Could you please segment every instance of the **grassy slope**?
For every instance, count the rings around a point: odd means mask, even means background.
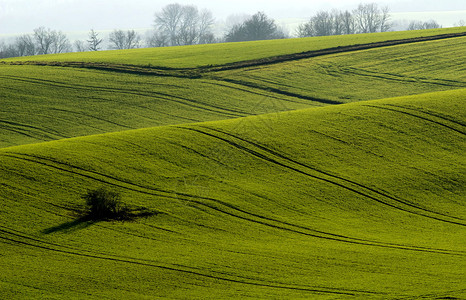
[[[7,59],[3,61],[78,61],[117,64],[147,65],[174,68],[192,68],[201,66],[227,64],[245,60],[260,59],[266,57],[341,46],[376,42],[381,41],[421,37],[449,33],[465,32],[464,27],[427,30],[349,35],[307,38],[303,39],[263,41],[236,43],[228,43],[182,47],[155,48],[120,51],[106,51],[50,55]]]
[[[466,77],[465,73],[466,57],[464,49],[466,37],[426,42],[375,49],[324,56],[261,67],[246,68],[238,70],[216,73],[222,80],[229,79],[247,86],[258,85],[265,89],[277,89],[283,92],[294,93],[306,96],[345,102],[368,100],[446,90],[466,87]]]
[[[335,298],[464,297],[465,241],[466,210],[464,205],[465,183],[465,89],[454,91],[317,108],[231,120],[145,129],[0,149],[0,195],[3,207],[0,213],[0,286],[4,295],[20,297],[113,298],[143,297],[254,298]],[[121,191],[127,203],[160,211],[158,215],[126,223],[88,223],[77,220],[72,210],[81,204],[79,197],[86,189],[103,185]]]
[[[155,126],[217,120],[318,106],[330,103],[356,101],[459,88],[466,86],[462,68],[466,63],[463,48],[465,37],[453,39],[412,44],[312,58],[266,66],[219,72],[206,73],[200,78],[186,78],[147,76],[85,69],[22,65],[0,65],[0,96],[2,103],[0,110],[0,147],[5,147],[71,137]],[[455,32],[460,29],[443,29],[445,30],[376,34],[291,40],[285,41],[263,41],[258,43],[263,50],[256,55],[268,55],[328,47],[352,43],[371,42],[393,38],[404,38],[421,35]],[[206,60],[212,59],[214,53],[219,56],[217,47],[225,47],[237,60],[251,58],[249,51],[239,55],[239,44],[243,49],[257,44],[256,43],[199,46],[209,50],[204,54]],[[191,47],[163,49],[144,49],[126,53],[121,62],[136,62],[139,58],[138,51],[152,51],[153,56],[158,56],[158,52],[183,51],[177,55],[187,62],[193,59],[188,57]],[[75,59],[75,54],[67,54],[62,57]],[[103,57],[111,57],[110,53],[102,52]]]
[[[270,92],[243,88],[233,84],[213,82],[208,80],[148,76],[144,76],[87,70],[51,67],[27,66],[0,66],[0,78],[2,85],[0,96],[2,103],[0,110],[0,147],[115,131],[155,126],[225,119],[289,109],[296,109],[323,105],[320,103],[294,97],[282,97]]]

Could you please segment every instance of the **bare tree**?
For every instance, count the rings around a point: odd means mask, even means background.
[[[430,20],[425,22],[419,21],[411,21],[409,25],[408,26],[408,30],[415,30],[430,29],[441,28],[441,25],[437,23],[437,22],[433,20]]]
[[[161,12],[157,13],[155,17],[155,28],[159,35],[168,37],[168,42],[170,46],[183,45],[187,45],[198,44],[209,39],[205,38],[212,35],[210,28],[213,23],[213,18],[211,13],[205,10],[201,12],[194,6],[187,5],[183,6],[179,4],[170,4],[163,8]]]
[[[258,12],[250,18],[241,24],[233,26],[227,34],[226,33],[225,40],[227,42],[250,41],[258,40],[275,39],[281,39],[286,37],[285,33],[280,29],[278,27],[273,19],[269,19],[263,12]]]
[[[146,39],[146,43],[148,47],[164,47],[169,46],[169,36],[168,36],[163,33],[155,31],[149,33]]]
[[[182,16],[180,20],[180,27],[179,25],[177,44],[180,45],[192,45],[196,43],[196,39],[198,38],[199,34],[197,25],[199,20],[199,13],[197,8],[193,6],[183,6],[183,12]]]
[[[68,39],[65,34],[60,31],[53,31],[51,32],[52,36],[51,53],[61,53],[70,52],[72,51],[72,47]]]
[[[125,49],[126,43],[126,36],[123,30],[114,30],[111,34],[110,32],[109,40],[111,44],[111,48],[116,49]]]
[[[38,54],[64,53],[71,51],[71,45],[65,34],[59,31],[55,31],[44,27],[41,27],[34,29],[34,35],[27,34],[18,36],[15,40],[13,44],[4,47],[3,56],[8,54],[8,57],[19,56],[30,56]]]
[[[19,54],[17,48],[13,45],[9,45],[5,44],[2,40],[2,42],[0,42],[0,59],[3,58],[15,57],[19,56]]]
[[[126,33],[126,48],[129,49],[139,48],[141,43],[141,38],[139,34],[138,34],[133,30],[128,30]]]
[[[89,40],[87,40],[90,52],[91,51],[99,51],[100,49],[100,45],[103,41],[102,39],[98,38],[98,33],[91,29],[91,30],[89,34]]]
[[[51,51],[52,45],[55,39],[54,34],[51,29],[47,29],[43,27],[39,27],[39,28],[34,29],[34,37],[36,42],[37,48],[37,53],[40,54],[49,54]]]
[[[372,3],[368,4],[360,4],[353,14],[359,33],[372,33],[380,31],[387,31],[391,28],[388,22],[389,19],[388,8],[379,9],[376,3]]]
[[[76,40],[74,43],[74,47],[76,52],[84,52],[88,50],[88,47],[86,46],[84,41],[80,40]]]
[[[334,33],[334,16],[330,13],[323,11],[319,12],[316,16],[311,19],[312,24],[313,22],[314,31],[314,35],[317,36],[326,36],[333,35]]]
[[[382,32],[386,32],[390,30],[392,26],[392,22],[389,22],[390,19],[389,8],[387,5],[386,7],[382,7],[380,11],[380,31]]]
[[[18,51],[18,56],[31,56],[36,54],[36,47],[33,39],[30,35],[26,34],[20,36],[16,38],[15,44]]]
[[[313,25],[313,23],[309,21],[309,22],[304,23],[299,25],[296,30],[296,35],[301,38],[314,36]]]
[[[311,17],[309,21],[299,26],[296,33],[299,37],[322,36],[335,35],[348,34],[352,34],[356,33],[356,26],[354,17],[352,13],[348,11],[343,11],[333,10],[330,12],[322,11]]]
[[[162,9],[162,12],[156,14],[155,22],[156,26],[156,31],[157,29],[162,32],[168,36],[170,45],[177,45],[178,34],[179,26],[183,13],[183,7],[179,4],[169,4]]]
[[[346,34],[352,34],[356,33],[356,26],[355,21],[353,16],[350,11],[346,11],[341,14],[341,15],[343,26],[343,33]]]
[[[344,17],[343,12],[342,12],[338,10],[334,9],[331,13],[333,23],[332,27],[333,35],[340,35],[344,33]]]
[[[214,24],[214,18],[211,12],[205,9],[200,13],[199,22],[199,44],[207,44],[211,42],[213,37],[213,39],[215,39],[214,35],[211,30],[212,24]]]
[[[129,49],[138,48],[140,45],[141,38],[140,37],[134,30],[122,31],[124,30],[114,30],[111,34],[110,32],[109,40],[111,44],[111,48],[116,49]]]

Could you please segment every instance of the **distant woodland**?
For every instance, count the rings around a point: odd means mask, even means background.
[[[308,21],[299,25],[295,32],[291,33],[278,25],[276,21],[260,11],[251,16],[238,17],[232,16],[228,26],[223,35],[214,34],[215,18],[209,10],[190,5],[174,4],[166,5],[162,10],[155,13],[152,29],[143,35],[133,30],[114,30],[105,37],[95,30],[91,29],[86,40],[78,40],[72,41],[61,31],[43,27],[36,28],[32,34],[24,34],[16,37],[13,42],[7,43],[0,41],[0,58],[14,57],[74,52],[95,51],[111,49],[128,49],[148,47],[161,47],[245,41],[280,39],[295,37],[308,37],[379,32],[391,31],[393,26],[388,7],[379,7],[376,3],[361,4],[353,10],[341,10],[321,11],[310,17]],[[433,29],[442,27],[435,20],[425,22],[419,21],[411,21],[405,30]]]

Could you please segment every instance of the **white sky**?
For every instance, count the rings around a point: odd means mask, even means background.
[[[192,0],[171,0],[77,0],[0,0],[0,35],[8,35],[32,32],[34,28],[42,26],[66,32],[81,31],[88,31],[92,28],[96,30],[129,29],[149,28],[153,25],[154,13],[159,11],[166,5],[171,3],[190,4],[196,5],[200,9],[207,9],[212,12],[217,21],[222,21],[228,16],[234,14],[253,14],[259,11],[263,11],[270,17],[278,20],[283,19],[307,19],[320,10],[329,10],[333,8],[351,10],[361,3],[369,3],[374,2],[382,6],[389,6],[391,13],[414,12],[424,12],[424,17],[429,18],[431,13],[434,20],[437,12],[449,12],[448,18],[456,18],[451,20],[451,24],[441,24],[448,27],[462,19],[466,20],[466,0],[437,0],[433,1],[411,0],[406,1],[396,0],[288,0],[284,1],[272,0],[238,0],[222,1]]]

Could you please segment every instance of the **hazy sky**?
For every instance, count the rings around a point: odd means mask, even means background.
[[[437,0],[433,1],[411,0],[407,1],[393,0],[290,0],[283,1],[269,0],[241,0],[221,1],[191,0],[187,1],[143,0],[9,0],[0,0],[0,35],[10,34],[27,33],[38,27],[43,26],[66,32],[75,31],[87,31],[92,28],[98,30],[127,29],[149,28],[153,25],[154,13],[161,10],[164,6],[171,3],[190,4],[196,5],[199,9],[206,8],[212,12],[216,20],[220,21],[232,14],[253,14],[258,11],[263,11],[269,16],[276,19],[308,18],[320,10],[329,10],[333,8],[344,9],[353,9],[360,3],[369,3],[374,2],[382,6],[389,6],[392,13],[403,12],[462,11],[466,13],[466,0]]]

